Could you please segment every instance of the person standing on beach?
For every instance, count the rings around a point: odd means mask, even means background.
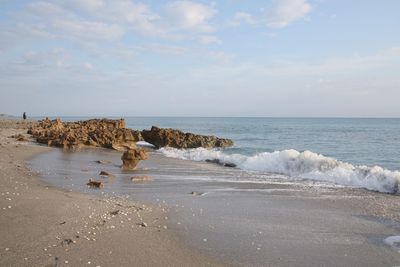
[[[27,116],[26,117],[26,112],[23,112],[23,119],[26,120]]]

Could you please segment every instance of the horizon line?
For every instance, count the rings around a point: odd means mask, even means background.
[[[338,116],[210,116],[188,115],[33,115],[29,118],[43,118],[47,117],[56,118],[58,117],[63,118],[73,117],[78,118],[129,118],[129,117],[134,118],[259,118],[282,119],[400,119],[400,116]],[[14,117],[21,117],[14,115],[8,115]]]

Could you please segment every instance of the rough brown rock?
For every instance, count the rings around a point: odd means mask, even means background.
[[[95,188],[99,188],[103,187],[103,183],[101,181],[97,181],[90,179],[88,183],[86,184],[90,187]]]
[[[144,160],[148,158],[148,156],[147,152],[143,149],[139,148],[134,148],[136,149],[130,149],[124,152],[121,158],[121,159],[123,162],[122,169],[127,170],[135,170],[140,160]]]
[[[181,131],[176,129],[164,128],[159,128],[155,126],[152,126],[151,130],[142,130],[141,135],[145,141],[152,144],[157,148],[165,147],[182,148],[193,148],[202,147],[206,148],[223,147],[228,147],[233,145],[233,141],[229,139],[220,138],[213,136],[198,135],[190,133],[185,133]]]
[[[46,144],[50,146],[55,146],[67,148],[78,148],[82,146],[93,146],[111,148],[122,151],[136,147],[135,142],[142,140],[140,132],[125,128],[125,121],[122,119],[118,120],[102,119],[93,119],[84,121],[70,122],[63,122],[59,119],[54,120],[50,120],[46,118],[30,128],[28,133],[33,135],[39,143]]]

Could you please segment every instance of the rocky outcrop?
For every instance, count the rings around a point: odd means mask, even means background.
[[[202,147],[207,148],[224,147],[228,147],[233,145],[233,141],[229,139],[225,139],[214,136],[197,135],[190,133],[185,133],[179,130],[166,128],[159,128],[154,126],[149,130],[142,130],[141,135],[145,141],[152,144],[157,148],[165,147],[182,148],[195,148]]]
[[[148,156],[147,152],[143,149],[139,148],[134,148],[136,149],[130,149],[124,152],[121,158],[122,162],[123,160],[123,165],[120,167],[124,170],[135,170],[140,160],[144,160],[148,158]]]
[[[128,149],[136,148],[135,142],[142,140],[140,132],[125,128],[125,121],[122,119],[117,120],[103,119],[93,119],[84,121],[70,122],[63,122],[59,119],[54,120],[50,120],[46,118],[30,128],[28,133],[33,135],[39,143],[46,144],[50,146],[55,146],[67,148],[76,148],[82,146],[92,146],[110,148],[122,151]]]

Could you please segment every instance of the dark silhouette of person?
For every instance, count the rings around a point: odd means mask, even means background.
[[[26,117],[26,112],[24,112],[23,115],[23,119],[26,120],[27,116]]]

